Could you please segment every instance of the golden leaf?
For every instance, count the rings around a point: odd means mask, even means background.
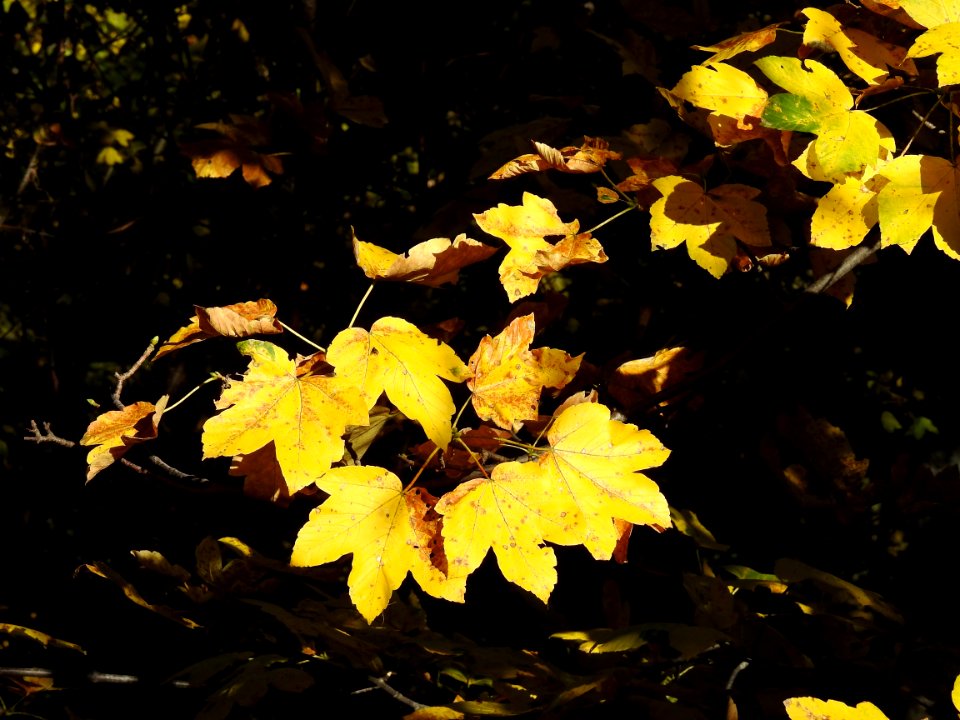
[[[588,233],[578,234],[579,222],[575,220],[569,223],[561,221],[555,206],[549,200],[524,192],[521,206],[501,205],[473,216],[482,230],[505,241],[511,249],[499,267],[501,281],[512,301],[536,292],[540,279],[548,273],[557,271],[569,265],[591,262],[605,263],[607,257],[599,243]],[[563,236],[555,246],[546,240],[547,236]]]
[[[450,347],[427,336],[405,319],[386,317],[375,321],[369,332],[360,328],[350,328],[339,333],[330,344],[326,358],[337,370],[338,375],[359,387],[367,409],[372,408],[383,391],[404,415],[420,423],[428,437],[442,448],[446,448],[452,436],[451,419],[455,409],[450,392],[440,378],[460,383],[469,377],[469,370]]]
[[[265,341],[247,340],[238,344],[239,351],[251,358],[244,379],[226,386],[216,405],[222,412],[206,421],[202,435],[204,458],[253,453],[272,442],[290,495],[315,481],[344,455],[343,433],[348,425],[366,424],[368,417],[361,393],[353,382],[340,376],[317,374],[318,357],[312,356],[295,364],[281,348]]]
[[[578,370],[582,356],[574,358],[563,351],[547,348],[530,351],[529,346],[534,337],[535,329],[534,315],[530,314],[515,319],[495,338],[485,337],[469,361],[469,367],[474,377],[466,382],[473,393],[471,401],[478,416],[484,420],[491,420],[500,427],[517,431],[522,427],[523,421],[536,418],[542,387],[560,389],[570,382]]]

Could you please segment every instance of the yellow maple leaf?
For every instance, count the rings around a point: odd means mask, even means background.
[[[843,81],[830,69],[814,60],[801,61],[792,57],[771,56],[758,59],[755,64],[770,79],[788,92],[770,96],[761,118],[765,127],[811,133],[817,136],[808,146],[806,163],[816,163],[822,178],[838,183],[849,173],[858,173],[877,164],[883,149],[882,126],[867,112],[849,109],[853,106],[853,98]]]
[[[353,240],[354,254],[358,264],[368,278],[375,280],[402,281],[437,287],[444,284],[457,282],[460,268],[485,259],[496,252],[495,248],[468,238],[462,233],[453,241],[447,238],[436,238],[417,244],[403,255],[399,255],[372,243],[360,241],[354,233]]]
[[[525,192],[520,206],[510,206],[503,204],[473,216],[480,228],[489,234],[504,240],[510,249],[499,268],[500,279],[512,301],[536,292],[540,279],[548,273],[557,271],[569,265],[591,262],[603,263],[608,259],[602,247],[589,233],[578,234],[580,225],[577,220],[567,223],[562,222],[556,208],[550,200]],[[546,240],[547,236],[563,236],[555,246]]]
[[[290,495],[314,482],[343,457],[344,448],[343,433],[348,425],[362,425],[368,422],[367,410],[360,391],[352,381],[343,377],[318,372],[321,356],[312,356],[296,363],[280,348],[266,341],[247,340],[238,344],[239,351],[251,359],[243,380],[227,385],[215,406],[223,412],[205,421],[202,438],[204,458],[253,453],[273,441],[277,460],[286,482]]]
[[[695,66],[683,76],[669,93],[698,107],[710,110],[715,114],[737,119],[739,128],[745,129],[753,126],[754,122],[746,118],[760,118],[767,100],[767,94],[749,74],[723,62],[714,62],[708,66],[704,65]]]
[[[121,410],[105,412],[92,421],[80,441],[81,446],[94,446],[87,455],[87,482],[104,469],[122,457],[132,445],[156,438],[158,425],[169,398],[165,394],[155,405],[148,402],[138,402],[127,406]]]
[[[534,337],[535,329],[534,314],[516,317],[497,337],[484,336],[468,364],[474,377],[466,382],[473,395],[471,400],[477,415],[484,420],[491,420],[500,427],[517,431],[522,425],[522,421],[537,418],[540,395],[543,387],[561,388],[571,381],[578,369],[583,355],[575,358],[560,350],[545,347],[530,352],[529,347]]]
[[[718,279],[728,270],[731,261],[737,254],[737,239],[752,247],[762,247],[771,245],[765,207],[752,199],[761,193],[759,189],[737,184],[722,185],[707,193],[700,185],[680,176],[673,175],[654,179],[652,183],[663,196],[651,206],[651,239],[654,248],[674,248],[685,241],[690,258]]]
[[[544,481],[543,473],[532,463],[506,462],[496,466],[489,477],[467,481],[443,496],[435,508],[443,517],[443,538],[450,579],[465,578],[479,566],[492,547],[502,573],[506,579],[528,590],[546,603],[557,579],[555,553],[544,545],[540,523],[536,522],[545,494],[553,490]]]
[[[952,258],[960,260],[960,173],[955,164],[943,158],[920,155],[904,155],[885,164],[877,173],[888,181],[878,192],[878,210],[882,246],[899,245],[909,253],[926,230],[931,229],[937,247]]]
[[[611,419],[609,408],[601,404],[586,402],[569,407],[559,414],[546,435],[551,449],[543,453],[535,465],[546,486],[537,508],[544,540],[565,545],[584,544],[596,559],[610,559],[621,534],[613,519],[662,528],[669,527],[671,523],[668,505],[655,482],[639,472],[662,464],[671,453],[648,431]]]
[[[912,58],[940,54],[937,62],[938,86],[943,87],[960,83],[960,2],[956,0],[901,0],[899,6],[918,23],[929,30],[919,36],[909,50],[908,57]]]
[[[853,707],[836,700],[822,700],[811,697],[795,697],[783,701],[789,720],[888,720],[887,716],[880,711],[876,706],[869,702],[862,702]]]
[[[910,62],[908,68],[902,68],[908,51],[904,48],[884,43],[874,36],[855,28],[847,28],[831,14],[823,10],[810,7],[801,11],[809,19],[804,30],[803,41],[804,45],[824,50],[835,50],[849,69],[870,85],[880,85],[889,75],[887,67],[915,70]]]
[[[835,185],[820,199],[812,217],[810,233],[812,245],[833,250],[842,250],[859,244],[878,221],[878,202],[876,188],[882,179],[868,172],[863,179],[851,175]]]
[[[426,507],[420,501],[423,492],[405,491],[398,477],[385,469],[369,466],[338,467],[325,474],[319,485],[331,496],[321,505],[312,511],[307,522],[299,531],[292,553],[291,564],[295,566],[314,566],[334,561],[349,553],[354,554],[348,581],[351,599],[363,617],[370,623],[386,608],[392,595],[410,571],[427,592],[451,600],[462,601],[466,580],[447,582],[442,573],[431,561],[424,536],[418,532]]]
[[[400,318],[384,317],[373,323],[369,332],[361,328],[350,328],[339,333],[330,344],[326,358],[337,370],[337,374],[359,387],[368,410],[385,390],[389,399],[404,415],[420,423],[428,437],[444,450],[452,437],[452,418],[455,408],[450,392],[440,378],[461,383],[470,376],[469,370],[450,347],[426,335],[409,322]]]
[[[244,338],[257,334],[275,334],[283,332],[282,327],[276,318],[277,306],[267,298],[219,307],[205,307],[195,306],[196,315],[190,319],[190,323],[177,331],[158,349],[154,357],[156,359],[189,345],[209,338],[218,337]]]

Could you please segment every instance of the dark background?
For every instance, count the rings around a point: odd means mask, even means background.
[[[49,422],[57,435],[76,441],[97,412],[85,399],[109,406],[114,372],[130,366],[154,336],[167,337],[188,320],[194,308],[270,297],[284,322],[323,344],[346,324],[368,284],[351,258],[350,234],[400,252],[419,240],[462,233],[487,241],[470,215],[534,191],[588,228],[611,213],[592,201],[594,178],[543,174],[493,184],[485,177],[538,140],[560,147],[598,135],[627,150],[624,129],[657,117],[684,128],[659,94],[705,54],[688,49],[793,16],[802,3],[641,2],[271,3],[198,1],[191,3],[15,3],[0,18],[0,65],[11,70],[0,99],[0,136],[8,139],[0,170],[0,622],[30,627],[83,646],[86,656],[11,636],[0,653],[0,666],[51,668],[58,690],[24,698],[24,681],[0,677],[0,700],[44,717],[192,716],[226,683],[221,673],[198,689],[177,690],[164,681],[192,663],[230,652],[277,653],[285,666],[298,666],[289,632],[249,611],[249,596],[292,607],[305,591],[290,581],[243,590],[219,588],[209,603],[186,597],[138,570],[129,551],[150,548],[194,572],[196,547],[206,537],[234,536],[282,562],[315,499],[298,499],[287,509],[246,498],[224,462],[200,463],[199,424],[212,413],[212,384],[167,418],[151,453],[210,480],[203,484],[110,468],[85,486],[82,450],[24,442],[30,420]],[[637,212],[598,231],[611,262],[566,270],[568,310],[537,342],[581,354],[599,368],[679,343],[704,352],[707,371],[664,407],[628,419],[653,430],[674,453],[654,475],[673,507],[693,509],[727,551],[704,547],[677,532],[635,531],[628,565],[593,563],[582,549],[560,549],[559,585],[546,609],[503,580],[489,560],[473,579],[463,608],[421,598],[432,631],[486,648],[530,649],[566,672],[604,681],[594,713],[625,706],[651,717],[714,717],[726,707],[725,681],[744,657],[753,661],[733,685],[741,717],[762,716],[791,694],[874,701],[892,718],[932,702],[934,717],[952,717],[947,692],[960,665],[951,575],[956,554],[958,389],[953,335],[960,270],[925,237],[911,256],[892,248],[859,269],[854,305],[800,292],[809,279],[802,220],[785,216],[796,258],[779,268],[712,279],[679,251],[650,253],[647,215]],[[904,615],[898,624],[810,583],[791,589],[813,614],[765,589],[745,591],[729,647],[691,662],[679,705],[656,704],[660,656],[616,652],[594,665],[548,634],[625,623],[673,622],[718,627],[718,614],[689,588],[729,564],[769,573],[787,556],[880,594]],[[466,358],[484,333],[498,333],[510,311],[491,261],[466,270],[456,288],[377,287],[359,322],[394,313],[422,326],[459,315],[466,326],[453,345]],[[257,116],[264,132],[258,150],[281,154],[284,172],[257,190],[240,178],[198,179],[190,166],[188,144],[217,138],[198,124],[230,121],[231,115]],[[303,694],[273,689],[254,708],[233,707],[234,716],[280,717],[334,704],[397,717],[410,709],[379,691],[352,696],[373,672],[336,659],[308,669],[317,682]],[[126,386],[126,402],[180,396],[213,371],[240,372],[245,364],[229,343],[210,342],[147,366]],[[421,675],[432,667],[400,620],[379,650],[398,687],[423,702],[451,703],[450,687],[425,686]],[[202,630],[190,630],[126,601],[117,585],[76,568],[104,561],[149,596],[202,618]],[[852,487],[837,477],[834,452],[809,428],[821,421],[839,431],[870,468]],[[352,97],[376,97],[385,115],[344,113],[309,45],[341,73]],[[127,128],[135,138],[121,165],[97,163],[109,128]],[[135,674],[142,682],[132,687],[90,682],[90,671]],[[335,604],[346,594],[335,571],[316,577]],[[809,483],[801,493],[785,479],[789,465],[807,468]],[[715,149],[690,130],[692,163]],[[111,29],[106,10],[125,13],[129,24]],[[906,110],[883,119],[907,134]],[[922,417],[939,430],[917,437]],[[640,72],[625,73],[622,47]],[[885,411],[903,427],[884,428]],[[288,351],[309,351],[285,336]],[[762,177],[732,177],[762,187]]]

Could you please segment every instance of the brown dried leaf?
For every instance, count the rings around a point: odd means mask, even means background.
[[[754,31],[742,33],[734,37],[709,46],[692,45],[693,49],[716,53],[701,63],[703,65],[710,65],[724,61],[741,53],[755,51],[772,43],[776,38],[776,32],[778,28],[787,23],[779,22]]]
[[[244,338],[259,334],[275,334],[283,332],[282,327],[275,317],[278,307],[269,299],[260,299],[226,306],[205,308],[195,305],[196,315],[191,318],[190,324],[177,331],[156,352],[154,360],[191,344],[214,337]]]
[[[94,446],[87,456],[87,482],[104,469],[123,457],[131,446],[157,437],[157,427],[170,396],[164,395],[155,405],[148,402],[137,402],[121,410],[104,412],[90,424],[80,441],[81,445]]]
[[[436,238],[417,244],[403,255],[399,255],[372,243],[361,241],[353,234],[354,254],[358,264],[368,279],[409,282],[434,287],[447,283],[457,283],[459,270],[466,266],[486,259],[496,252],[496,248],[468,238],[462,233],[452,242],[447,238]]]
[[[579,148],[569,146],[558,150],[544,143],[533,141],[537,153],[521,155],[503,166],[491,175],[489,179],[500,180],[531,172],[536,172],[553,169],[563,172],[584,174],[598,172],[610,159],[620,159],[621,153],[610,151],[608,142],[601,138],[585,137],[583,145]]]

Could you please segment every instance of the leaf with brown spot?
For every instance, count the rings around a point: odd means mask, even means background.
[[[473,393],[471,400],[475,411],[482,420],[491,420],[500,427],[517,431],[522,427],[523,421],[537,418],[541,390],[545,387],[560,389],[571,381],[579,368],[581,356],[575,358],[562,351],[549,348],[529,349],[535,333],[534,315],[530,314],[514,319],[497,337],[484,336],[468,364],[474,376],[466,383]]]

